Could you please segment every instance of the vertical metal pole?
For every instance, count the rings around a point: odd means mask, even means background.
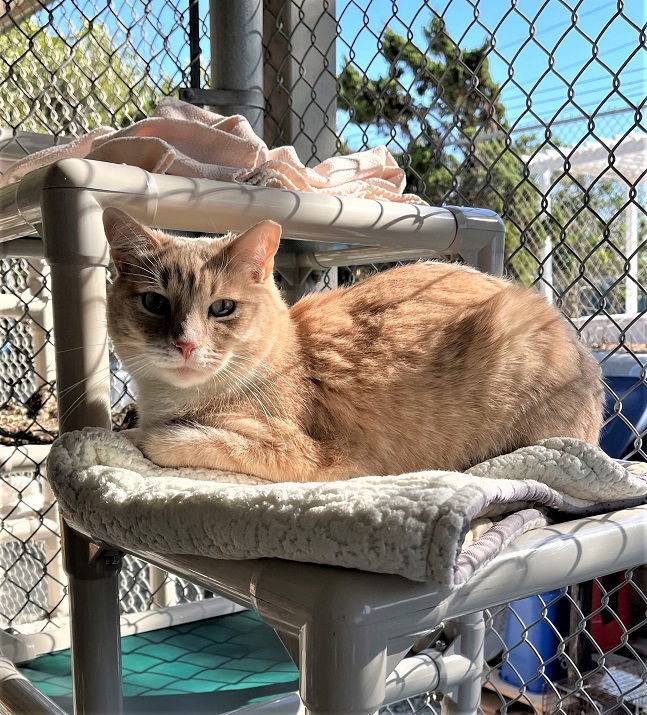
[[[31,294],[39,298],[43,304],[43,308],[33,315],[31,328],[34,371],[34,387],[36,391],[55,379],[55,362],[54,347],[52,341],[52,314],[51,297],[44,288],[44,282],[49,282],[49,269],[45,261],[37,259],[30,259],[27,286]]]
[[[302,161],[307,165],[316,164],[334,155],[340,144],[336,131],[337,91],[336,68],[336,49],[337,27],[335,0],[265,0],[264,32],[266,55],[264,74],[266,104],[265,137],[268,146],[293,145]]]
[[[258,136],[263,136],[263,112],[262,103],[263,91],[263,13],[262,0],[210,0],[211,36],[211,76],[213,89],[246,92],[259,98],[251,101],[257,106],[241,103],[219,104],[216,108],[218,112],[225,114],[240,114],[246,117]]]
[[[51,267],[54,333],[57,356],[57,378],[59,425],[61,433],[87,426],[111,427],[110,405],[108,343],[106,324],[106,269],[108,255],[101,218],[103,213],[89,193],[74,189],[50,189],[43,191],[42,209],[45,256]],[[62,537],[64,565],[69,577],[70,615],[75,714],[79,715],[120,714],[122,710],[118,585],[121,555],[95,547],[63,522]]]
[[[176,593],[176,580],[165,571],[149,564],[149,580],[153,606],[157,608],[166,608],[174,606],[178,604],[178,599]]]
[[[45,557],[46,561],[48,615],[50,619],[60,615],[66,614],[65,587],[66,580],[63,565],[60,539],[55,533],[47,536],[44,546]],[[59,521],[58,505],[54,501],[48,483],[43,479],[43,494],[45,503],[53,505],[47,509],[47,516],[54,521]]]
[[[263,28],[266,52],[264,68],[265,116],[265,142],[271,147],[288,144],[294,146],[299,157],[307,166],[315,165],[337,153],[339,145],[336,129],[337,96],[336,57],[337,22],[335,0],[265,0]],[[310,282],[295,280],[288,294],[290,302],[296,301],[308,290],[337,287],[338,268],[330,268],[314,287]]]
[[[200,27],[199,0],[189,0],[189,25],[188,32],[190,63],[190,88],[201,88],[201,59],[200,36]]]
[[[301,629],[299,640],[300,695],[308,715],[372,715],[377,712],[385,697],[387,650],[386,641],[381,640],[379,629],[373,625],[354,627],[347,623],[338,627],[318,615]]]

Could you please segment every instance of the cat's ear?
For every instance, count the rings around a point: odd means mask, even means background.
[[[263,282],[272,276],[274,264],[274,257],[278,249],[281,236],[281,229],[280,225],[270,220],[265,220],[255,225],[234,239],[227,247],[227,255],[232,264],[244,265],[251,273],[253,279],[257,282]]]
[[[157,231],[141,225],[127,214],[115,208],[107,208],[103,214],[103,224],[113,260],[117,268],[120,272],[123,266],[137,261],[138,257],[153,250],[159,249],[163,243],[163,236]]]

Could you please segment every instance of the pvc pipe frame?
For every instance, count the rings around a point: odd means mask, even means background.
[[[14,713],[18,715],[66,715],[63,710],[31,684],[29,680],[19,673],[11,662],[5,658],[0,657],[0,713]]]
[[[236,613],[247,609],[216,595],[211,598],[146,611],[122,614],[120,618],[120,628],[121,636],[134,635],[194,622],[219,616]],[[47,623],[43,620],[40,632],[12,634],[0,631],[0,652],[13,663],[25,663],[41,655],[70,648],[70,634],[67,628],[46,628]]]
[[[301,670],[300,695],[309,713],[374,713],[388,697],[387,678],[413,643],[444,620],[454,644],[444,664],[449,674],[437,685],[447,696],[442,703],[446,713],[469,713],[478,689],[474,674],[464,668],[465,660],[453,656],[463,656],[478,666],[482,644],[479,612],[507,602],[647,563],[647,505],[580,519],[526,532],[457,590],[440,591],[401,577],[271,559],[230,562],[194,556],[132,552],[138,556],[255,610],[277,631]],[[420,692],[434,687],[434,676]],[[466,680],[456,687],[461,669]]]
[[[399,577],[275,560],[230,562],[198,557],[137,553],[153,564],[185,577],[240,604],[253,607],[277,631],[300,669],[300,695],[310,714],[342,713],[370,715],[387,699],[387,679],[414,641],[448,617],[452,622],[455,650],[445,662],[446,713],[475,713],[482,635],[480,612],[487,607],[646,562],[647,509],[636,508],[539,530],[524,535],[457,591],[442,593]],[[0,237],[8,240],[33,232],[43,236],[44,254],[51,267],[55,343],[67,358],[57,363],[61,432],[88,426],[110,427],[107,337],[105,325],[105,276],[108,254],[101,218],[104,207],[119,206],[143,222],[168,228],[205,231],[241,230],[266,217],[282,222],[287,237],[409,251],[416,249],[468,256],[494,274],[502,264],[503,234],[500,219],[490,212],[467,209],[442,209],[304,194],[175,177],[155,176],[137,168],[80,160],[66,160],[28,175],[18,184],[0,190]],[[120,561],[118,552],[92,547],[87,539],[64,526],[64,563],[70,578],[75,713],[121,713],[121,697],[117,577]]]
[[[67,358],[56,363],[61,433],[87,426],[110,427],[110,396],[106,374],[109,368],[105,319],[105,273],[109,257],[102,225],[102,211],[108,206],[118,206],[146,224],[185,230],[212,231],[242,230],[259,220],[270,218],[281,223],[288,238],[350,244],[386,249],[393,259],[420,250],[440,253],[467,251],[486,256],[484,269],[500,273],[503,253],[503,227],[494,212],[406,205],[307,194],[178,177],[157,176],[137,168],[76,159],[61,161],[27,175],[19,183],[0,189],[0,240],[18,239],[18,250],[32,255],[33,247],[23,236],[40,235],[44,245],[43,255],[51,267],[55,345]],[[63,525],[64,565],[69,577],[75,713],[121,712],[118,594],[119,554],[94,548],[87,539]],[[363,640],[350,631],[331,639],[325,622],[312,621],[295,643],[293,632],[279,629],[283,638],[301,663],[302,690],[312,712],[372,712],[384,698],[384,678],[397,662],[373,639]],[[352,687],[332,688],[325,675],[332,660],[353,674]]]
[[[411,257],[412,248],[442,255],[470,253],[483,256],[483,269],[493,273],[502,273],[504,225],[496,214],[488,210],[448,207],[441,208],[364,199],[344,198],[189,178],[152,174],[136,167],[78,159],[66,159],[28,174],[19,182],[0,189],[0,242],[19,238],[16,252],[34,254],[36,249],[24,237],[42,234],[41,195],[57,191],[62,201],[79,191],[86,196],[86,213],[91,213],[91,205],[98,207],[117,206],[144,223],[164,228],[206,232],[242,231],[261,220],[272,219],[282,224],[285,238],[325,243],[343,243],[403,251],[403,257]],[[108,260],[103,234],[82,238],[78,253],[91,265],[106,265]],[[49,241],[49,263],[74,250],[74,240]],[[324,265],[322,256],[316,264]]]

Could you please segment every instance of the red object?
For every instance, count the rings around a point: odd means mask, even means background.
[[[623,635],[630,627],[631,584],[627,583],[618,589],[617,587],[627,579],[624,571],[599,578],[592,583],[592,590],[591,613],[601,608],[604,591],[608,594],[608,604],[591,618],[590,625],[590,634],[603,652],[607,652],[621,644]]]

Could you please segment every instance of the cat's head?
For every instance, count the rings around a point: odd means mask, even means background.
[[[175,237],[141,225],[116,208],[104,211],[104,227],[117,273],[108,297],[108,326],[117,354],[134,377],[166,383],[180,388],[198,386],[220,375],[241,375],[267,354],[287,311],[273,280],[273,260],[279,244],[281,227],[272,221],[263,221],[242,234],[219,239]]]

